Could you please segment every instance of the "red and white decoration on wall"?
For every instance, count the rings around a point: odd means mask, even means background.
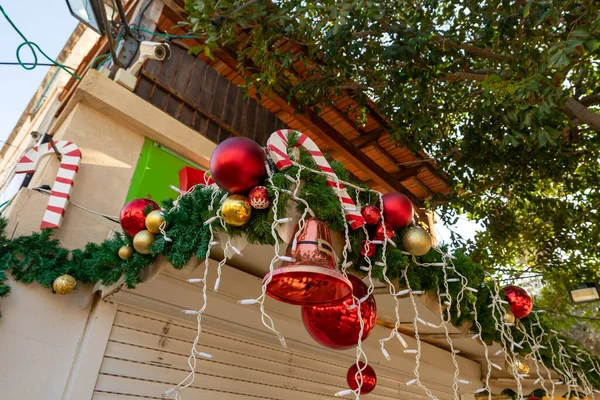
[[[54,145],[62,157],[59,169],[51,191],[47,207],[43,217],[40,229],[51,228],[59,228],[69,201],[70,195],[82,156],[81,152],[75,144],[69,141],[56,141]],[[35,172],[40,161],[44,157],[50,154],[56,154],[51,143],[44,143],[30,149],[20,160],[17,166],[15,173],[31,173]]]

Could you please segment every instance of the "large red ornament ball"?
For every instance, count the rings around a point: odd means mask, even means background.
[[[383,201],[383,214],[385,222],[390,224],[396,231],[407,226],[413,221],[413,206],[410,200],[405,195],[395,192],[386,194],[382,197]]]
[[[332,305],[314,306],[302,306],[302,317],[305,328],[315,341],[325,347],[340,350],[349,349],[357,346],[360,329],[360,321],[358,315],[358,307],[348,311],[348,307],[354,303],[351,297],[342,302],[338,302]],[[371,294],[360,306],[360,311],[363,322],[363,328],[362,341],[366,339],[374,328],[377,316],[375,298]],[[363,298],[368,293],[368,288],[357,276],[347,275],[353,287],[353,295],[359,299]]]
[[[120,223],[124,232],[131,237],[133,237],[142,230],[146,230],[145,222],[146,218],[144,211],[147,207],[151,206],[153,210],[160,210],[160,206],[155,202],[149,199],[144,198],[140,198],[129,201],[122,209],[120,215]]]
[[[271,205],[271,201],[268,195],[268,189],[264,186],[257,186],[252,189],[249,194],[248,197],[250,204],[254,209],[266,209]]]
[[[239,194],[246,193],[254,187],[260,184],[266,175],[266,171],[265,167],[266,157],[264,151],[257,143],[250,139],[242,137],[234,137],[225,140],[218,145],[213,152],[210,161],[210,171],[213,179],[220,188],[232,194]]]
[[[387,235],[387,238],[391,239],[395,236],[395,232],[393,228],[389,223],[385,222],[385,224],[381,224],[377,225],[377,226],[374,232],[373,239],[374,240],[376,240],[383,241]],[[385,234],[384,231],[384,226],[385,225]]]
[[[525,289],[515,286],[510,285],[503,288],[506,299],[509,303],[511,312],[514,314],[515,318],[520,319],[527,317],[531,312],[533,308],[533,300],[530,294]]]
[[[375,372],[373,368],[369,365],[365,366],[364,362],[360,361],[359,363],[361,370],[364,366],[364,368],[361,373],[362,375],[362,383],[360,391],[361,395],[370,393],[375,388],[377,381],[377,377]],[[347,382],[351,390],[356,390],[359,386],[357,380],[357,378],[360,382],[361,376],[360,374],[357,375],[359,368],[355,363],[349,369],[347,373]]]
[[[361,214],[365,220],[368,225],[375,225],[380,221],[381,217],[381,213],[378,207],[377,207],[373,205],[362,207]]]

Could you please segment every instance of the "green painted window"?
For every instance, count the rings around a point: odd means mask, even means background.
[[[174,198],[178,195],[169,185],[179,187],[179,171],[184,167],[189,166],[204,170],[202,167],[178,155],[174,152],[149,139],[146,139],[143,146],[131,183],[127,196],[126,202],[136,198],[150,198],[160,204],[164,200],[170,198]]]

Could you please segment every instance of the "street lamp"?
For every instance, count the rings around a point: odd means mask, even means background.
[[[570,291],[570,295],[571,299],[574,304],[579,304],[598,301],[600,300],[600,289],[597,283],[581,283],[575,288]]]
[[[99,34],[104,35],[104,26],[102,23],[102,15],[99,8],[104,5],[94,0],[66,0],[70,13],[77,19],[85,25]]]

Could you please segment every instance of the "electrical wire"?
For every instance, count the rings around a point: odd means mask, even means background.
[[[81,80],[79,76],[70,71],[67,67],[48,56],[35,42],[30,42],[17,27],[7,14],[2,6],[0,4],[0,12],[15,31],[24,41],[24,42],[19,45],[16,50],[16,57],[19,65],[26,70],[33,70],[39,65],[37,52],[41,53],[44,57],[54,65],[62,69],[76,79]],[[34,59],[33,63],[26,63],[21,60],[20,52],[25,45],[30,49]]]
[[[110,221],[115,223],[119,223],[119,216],[113,216],[101,213],[90,209],[68,200],[69,203],[75,207],[83,210],[87,212],[95,215],[100,216]],[[44,185],[31,189],[47,195],[50,195],[51,191],[47,185]]]
[[[0,62],[0,65],[10,65],[21,66],[25,65],[30,66],[30,65],[41,66],[45,66],[52,67],[56,66],[56,64],[48,63],[34,63],[14,62]],[[76,69],[72,67],[68,66],[64,66],[64,67],[73,71],[77,70]]]

